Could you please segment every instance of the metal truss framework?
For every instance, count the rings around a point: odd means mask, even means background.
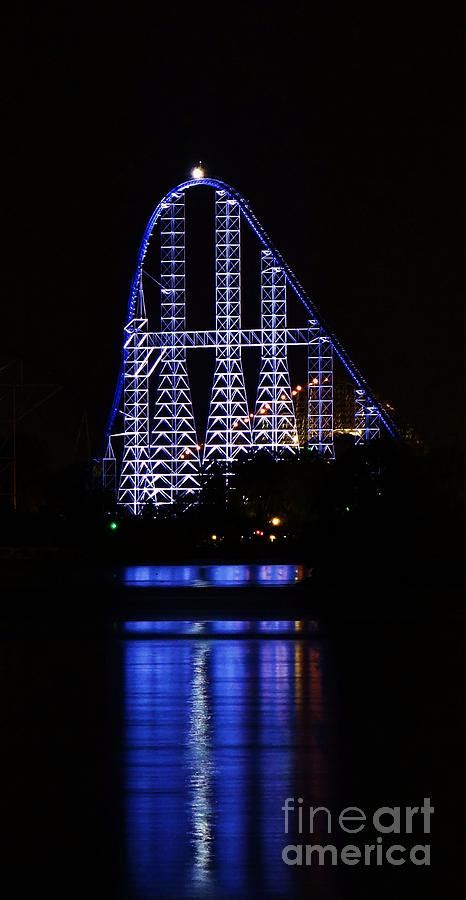
[[[355,388],[355,441],[356,445],[363,444],[380,436],[380,424],[378,411],[376,407],[368,398],[365,391],[357,388]]]
[[[152,216],[144,236],[131,289],[125,334],[123,363],[107,431],[108,442],[103,464],[104,482],[109,489],[117,488],[118,502],[138,515],[146,503],[165,504],[199,492],[201,475],[218,461],[227,476],[235,460],[263,449],[277,457],[299,451],[294,398],[290,382],[287,353],[290,345],[307,347],[308,366],[306,390],[307,418],[307,445],[329,459],[333,458],[333,358],[335,352],[355,386],[355,434],[357,444],[379,436],[381,423],[393,435],[397,434],[385,411],[376,402],[363,379],[335,337],[329,331],[277,250],[273,246],[243,198],[229,186],[210,178],[184,183],[164,197]],[[216,328],[210,331],[186,331],[185,190],[202,184],[215,188],[215,264]],[[241,219],[249,224],[262,244],[261,259],[261,328],[241,329]],[[215,347],[215,367],[203,454],[196,430],[186,358],[188,349]],[[161,245],[161,331],[149,331],[144,302],[142,276],[147,246],[158,221],[160,225]],[[261,364],[254,412],[249,411],[241,351],[253,346],[261,348]],[[307,327],[287,328],[287,286],[291,287],[309,313]],[[114,420],[120,414],[123,418],[123,448],[119,481],[117,475],[118,465],[112,444]],[[151,376],[157,370],[152,435],[149,428]],[[123,393],[123,410],[119,405]]]
[[[149,439],[149,398],[148,369],[149,357],[147,345],[147,318],[139,317],[131,320],[125,328],[126,339],[125,344],[126,356],[124,378],[124,434],[123,455],[118,495],[118,502],[130,508],[134,514],[139,514],[142,505],[150,500],[150,488],[152,476],[152,450]]]
[[[142,279],[139,286],[136,315],[125,327],[124,406],[124,439],[120,481],[118,487],[118,502],[128,507],[136,515],[140,513],[142,506],[151,499],[152,453],[149,436],[149,363],[150,355],[148,347],[149,336],[142,284]],[[109,437],[104,466],[104,477],[107,477],[107,470],[112,468],[111,457],[115,454]]]
[[[252,439],[247,397],[241,355],[241,269],[240,246],[240,210],[237,202],[226,195],[224,191],[217,191],[215,207],[215,275],[216,297],[216,361],[204,453],[204,464],[214,459],[225,462],[227,471],[236,458],[252,450]]]
[[[268,450],[275,454],[287,452],[297,453],[298,445],[295,412],[292,397],[287,355],[286,328],[287,321],[286,300],[286,279],[283,269],[277,265],[270,250],[261,250],[261,324],[263,339],[261,346],[261,364],[253,427],[253,442],[255,447]]]
[[[161,218],[161,322],[162,347],[165,351],[160,364],[160,376],[156,396],[152,445],[153,477],[151,484],[151,498],[158,503],[171,503],[179,493],[192,493],[199,490],[199,450],[192,406],[186,358],[186,347],[177,339],[186,328],[185,288],[185,198],[183,193],[173,193],[169,201],[163,204]]]
[[[309,394],[308,419],[308,447],[333,459],[334,456],[333,417],[333,351],[332,344],[328,336],[323,333],[317,322],[313,321],[311,325],[311,332],[314,337],[309,342],[310,351],[308,355],[308,390]]]

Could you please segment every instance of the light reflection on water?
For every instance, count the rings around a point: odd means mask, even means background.
[[[210,874],[212,863],[213,819],[213,782],[214,768],[211,749],[212,739],[212,726],[209,696],[208,669],[211,647],[203,642],[194,648],[192,659],[192,679],[189,710],[188,753],[188,766],[190,773],[190,778],[191,844],[193,849],[192,868],[192,882],[198,888],[208,887],[210,883]]]
[[[318,634],[320,626],[317,620],[302,620],[298,621],[284,620],[225,620],[220,620],[131,620],[124,622],[121,627],[124,634],[135,637],[172,635],[183,636],[219,636],[240,635],[249,637],[262,636],[288,635],[293,636],[299,633],[302,637]]]
[[[332,702],[327,696],[330,682],[326,643],[312,638],[239,640],[234,638],[125,640],[123,644],[125,679],[124,753],[123,758],[129,881],[133,897],[219,897],[291,896],[292,880],[297,876],[281,860],[281,850],[286,843],[281,808],[286,796],[325,796],[327,803],[331,801],[334,740],[334,718]]]
[[[137,587],[219,587],[272,586],[289,585],[301,581],[306,575],[306,568],[300,564],[266,564],[172,565],[146,565],[126,566],[123,571],[123,581],[126,586]]]

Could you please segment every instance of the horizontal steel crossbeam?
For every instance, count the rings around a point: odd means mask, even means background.
[[[181,331],[168,336],[166,332],[150,332],[146,334],[148,347],[162,347],[167,345],[168,340],[174,341],[176,346],[182,346],[188,348],[196,348],[209,347],[214,348],[221,347],[224,342],[224,337],[220,331],[212,330],[204,331]],[[316,336],[315,329],[297,328],[292,328],[277,331],[277,338],[288,346],[306,346],[320,339]],[[266,329],[243,329],[235,334],[235,343],[242,347],[262,347],[267,337]]]

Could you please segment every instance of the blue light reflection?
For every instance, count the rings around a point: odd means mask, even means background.
[[[314,635],[319,631],[319,623],[314,620],[260,620],[182,620],[174,619],[172,620],[133,620],[124,622],[121,627],[124,634],[133,637],[165,636],[190,637],[240,636],[251,637],[293,635],[297,633],[303,636]]]
[[[127,879],[130,895],[144,900],[153,897],[221,897],[292,896],[296,873],[282,863],[281,852],[286,841],[282,809],[285,796],[332,799],[335,764],[335,727],[326,644],[300,635],[294,640],[235,639],[129,640],[122,642],[124,673],[123,785],[126,799]],[[318,872],[317,880],[331,877]]]
[[[263,565],[254,564],[184,565],[148,565],[126,566],[123,571],[123,582],[125,586],[138,587],[207,587],[282,586],[294,584],[302,580],[307,573],[303,565],[277,564]]]

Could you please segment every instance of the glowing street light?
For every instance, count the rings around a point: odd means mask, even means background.
[[[275,516],[271,518],[271,524],[274,526],[280,526],[282,522],[282,521],[279,517]]]
[[[191,175],[193,179],[201,179],[205,177],[205,170],[201,163],[201,161],[199,161],[198,165],[194,166],[191,172]]]

